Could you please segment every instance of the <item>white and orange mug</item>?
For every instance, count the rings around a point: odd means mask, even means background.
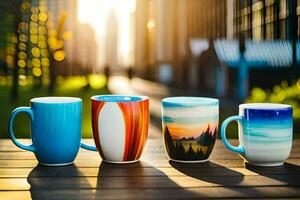
[[[149,120],[149,98],[144,96],[131,96],[109,95],[100,95],[91,97],[92,115],[92,122],[93,134],[96,147],[83,144],[80,146],[89,150],[98,151],[102,159],[107,162],[114,163],[129,163],[138,161],[141,156],[148,134]]]

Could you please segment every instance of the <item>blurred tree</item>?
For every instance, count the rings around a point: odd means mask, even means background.
[[[186,158],[184,159],[193,160],[194,160],[195,155],[196,156],[194,151],[192,147],[192,143],[190,143],[189,146],[188,151],[186,153]]]
[[[111,75],[110,67],[107,63],[104,68],[104,74],[106,78],[107,81],[105,86],[106,88],[107,90],[108,88],[108,84],[110,75]]]
[[[48,48],[50,55],[50,76],[49,93],[52,94],[55,88],[56,78],[56,71],[55,67],[57,67],[58,63],[64,60],[65,58],[64,44],[63,37],[63,29],[67,14],[66,12],[62,12],[62,14],[58,23],[57,29],[56,30],[52,22],[50,24],[49,22],[48,40],[48,44],[49,48]]]
[[[40,87],[42,84],[43,69],[42,62],[43,59],[48,59],[47,57],[48,53],[43,51],[47,51],[46,34],[47,31],[46,26],[47,18],[45,1],[33,0],[32,1],[31,11],[30,24],[30,37],[29,35],[30,40],[28,45],[29,55],[30,55],[28,60],[27,61],[27,67],[31,69],[31,72],[33,76],[34,84],[35,87]]]
[[[134,74],[133,67],[131,66],[130,65],[127,69],[127,75],[129,80],[131,80],[132,79]]]
[[[22,19],[22,13],[20,12],[21,6],[24,8],[26,7],[26,3],[21,1],[22,0],[17,0],[10,5],[10,9],[12,9],[13,16],[11,16],[13,19],[14,23],[14,31],[10,36],[9,42],[12,44],[7,51],[8,55],[12,56],[10,57],[12,58],[8,57],[8,64],[12,64],[13,70],[13,76],[12,95],[12,99],[14,100],[18,98],[18,86],[19,72],[18,61],[16,57],[19,53],[20,47],[18,46],[17,48],[17,44],[21,44],[22,40],[26,40],[25,38],[19,30],[19,26]],[[12,52],[9,51],[10,47]],[[13,61],[11,63],[10,59],[11,60]]]
[[[16,61],[14,78],[14,86],[17,90],[19,85],[26,85],[28,76],[30,73],[29,69],[26,63],[29,53],[29,49],[27,48],[29,45],[29,23],[31,15],[31,1],[29,0],[24,0],[21,4],[19,13],[21,14],[20,19],[17,30],[18,34],[18,39],[17,52],[14,59]]]
[[[0,1],[1,10],[0,15],[0,27],[1,25],[0,34],[0,71],[4,76],[11,75],[12,70],[14,67],[14,58],[16,47],[17,40],[16,35],[16,19],[18,15],[16,15],[20,7],[20,5],[21,1],[15,0],[11,0],[13,1]]]
[[[1,6],[3,5],[4,11],[9,10],[4,14],[0,14],[4,16],[0,21],[4,28],[0,32],[0,37],[6,38],[5,43],[5,55],[4,75],[8,75],[8,68],[12,70],[13,79],[12,94],[12,98],[15,99],[18,97],[18,87],[27,77],[32,75],[33,77],[35,87],[38,87],[42,85],[42,77],[50,78],[49,89],[49,93],[53,93],[54,89],[56,77],[55,69],[59,62],[63,61],[65,57],[63,35],[63,28],[66,18],[66,13],[64,12],[60,18],[57,27],[54,27],[53,22],[48,22],[47,6],[45,0],[14,0],[12,1],[5,1],[5,3],[0,2]],[[0,61],[4,54],[1,50],[1,45],[4,46],[3,44],[0,44]]]
[[[165,127],[164,134],[164,138],[166,146],[166,148],[170,156],[170,157],[174,159],[174,155],[175,151],[174,153],[175,150],[172,136],[171,135],[168,127],[166,125]]]
[[[12,8],[15,3],[15,1],[0,1],[0,5],[2,9],[0,13],[0,27],[1,25],[0,34],[0,74],[7,76],[9,72],[8,71],[8,65],[13,66],[13,62],[12,57],[10,54],[14,53],[14,44],[13,44],[16,38],[12,36],[14,36],[14,23],[15,17],[13,13],[8,11]]]

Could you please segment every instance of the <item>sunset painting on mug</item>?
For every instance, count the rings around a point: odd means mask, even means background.
[[[215,142],[216,138],[218,125],[219,115],[219,110],[218,104],[206,106],[197,104],[170,104],[167,102],[163,102],[163,111],[162,122],[165,142],[167,150],[171,159],[180,160],[203,160],[207,159],[211,152]]]

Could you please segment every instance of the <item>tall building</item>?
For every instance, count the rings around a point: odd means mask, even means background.
[[[292,47],[292,65],[295,66],[297,65],[297,41],[300,36],[300,1],[298,0],[251,0],[234,0],[234,34],[237,38],[241,36],[241,33],[246,39],[261,40],[274,40],[278,39],[287,40],[291,41]]]
[[[106,37],[104,43],[105,41],[105,57],[106,65],[108,65],[109,66],[111,70],[115,70],[119,67],[118,64],[118,53],[119,55],[118,46],[118,22],[116,14],[114,9],[111,9],[107,19],[106,26]]]
[[[272,39],[293,39],[293,37],[300,37],[300,31],[298,23],[300,23],[300,1],[292,0],[250,0],[234,0],[234,34],[237,38],[242,32],[246,38],[251,38],[255,40]]]
[[[226,1],[210,0],[211,1],[201,0],[138,0],[136,7],[136,27],[135,62],[136,70],[137,74],[145,78],[160,81],[166,74],[172,74],[171,79],[169,82],[180,86],[186,84],[190,75],[191,67],[189,62],[192,58],[189,41],[196,38],[205,38],[211,40],[221,37],[226,37]]]
[[[90,24],[79,24],[77,25],[78,29],[77,34],[76,40],[77,39],[76,43],[78,48],[77,51],[77,57],[75,58],[73,63],[80,68],[80,74],[87,74],[95,72],[93,71],[96,67],[97,63],[97,51],[96,38],[96,34],[94,30]]]
[[[49,22],[53,23],[54,27],[58,27],[58,25],[64,14],[66,18],[66,19],[64,23],[63,30],[63,32],[69,32],[72,36],[73,37],[68,40],[64,41],[65,59],[63,63],[64,67],[64,70],[58,70],[62,73],[66,75],[73,75],[78,74],[80,73],[80,69],[76,66],[78,55],[77,36],[78,21],[77,14],[78,13],[77,9],[77,0],[47,0],[47,4],[49,17],[48,23]]]
[[[0,66],[0,76],[2,75],[6,76],[7,75],[11,75],[12,73],[12,69],[13,69],[15,65],[14,60],[15,62],[15,55],[16,51],[15,44],[17,40],[14,35],[16,31],[16,24],[19,20],[15,14],[20,12],[19,7],[22,1],[18,0],[12,0],[10,1],[0,1],[0,6],[1,10],[0,15]]]
[[[147,46],[148,32],[147,26],[148,18],[148,0],[139,0],[135,2],[137,3],[136,4],[135,19],[136,17],[135,24],[135,70],[136,74],[142,77],[146,77],[147,76],[148,64],[148,59],[147,61],[148,55],[147,56],[148,48],[147,50],[148,44]]]

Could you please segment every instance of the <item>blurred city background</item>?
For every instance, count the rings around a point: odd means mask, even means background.
[[[293,104],[295,121],[294,126],[296,131],[300,129],[300,75],[299,71],[300,59],[300,1],[292,0],[139,0],[10,0],[0,2],[0,128],[1,138],[8,138],[7,124],[10,111],[19,106],[29,106],[29,99],[40,96],[76,96],[83,99],[83,137],[92,137],[90,117],[90,97],[99,94],[131,94],[146,95],[151,98],[151,114],[150,137],[161,137],[160,110],[160,99],[169,96],[207,96],[216,97],[221,100],[220,121],[231,115],[237,114],[239,102],[272,102]],[[21,114],[15,124],[15,131],[21,137],[29,137],[29,119]],[[231,125],[230,133],[232,137],[236,137],[235,125]]]

